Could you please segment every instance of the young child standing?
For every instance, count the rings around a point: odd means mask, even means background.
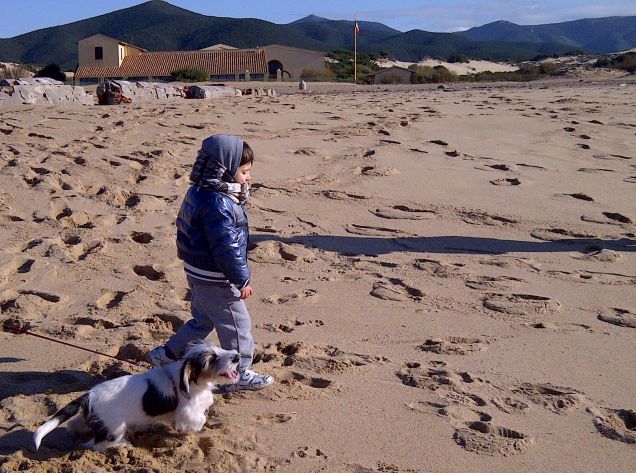
[[[190,175],[191,185],[182,203],[176,223],[178,257],[182,260],[191,292],[191,309],[192,319],[182,326],[165,344],[150,351],[146,357],[155,367],[175,361],[189,342],[198,339],[204,339],[216,328],[221,348],[237,350],[240,356],[238,383],[225,387],[225,392],[239,390],[258,390],[273,384],[272,376],[257,373],[250,369],[253,359],[254,344],[251,332],[251,320],[244,301],[251,296],[250,271],[247,263],[248,221],[244,205],[249,196],[250,173],[254,158],[252,149],[238,137],[227,135],[214,135],[204,140]]]

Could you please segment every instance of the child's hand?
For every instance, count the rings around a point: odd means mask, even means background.
[[[250,285],[249,285],[244,288],[240,290],[240,298],[244,300],[249,298],[252,294],[253,291]]]

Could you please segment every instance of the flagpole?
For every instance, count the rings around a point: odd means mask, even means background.
[[[358,83],[357,82],[357,32],[358,34],[357,20],[354,20],[354,84]]]

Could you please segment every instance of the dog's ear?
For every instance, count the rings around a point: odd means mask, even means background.
[[[180,372],[180,390],[189,396],[190,390],[189,386],[192,372],[192,365],[190,359],[184,361],[183,365]]]
[[[210,351],[206,353],[205,358],[204,366],[202,366],[202,369],[209,370],[213,363],[215,363],[218,357],[216,352],[212,350],[210,350]]]

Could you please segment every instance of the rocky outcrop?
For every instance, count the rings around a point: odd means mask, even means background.
[[[21,79],[3,79],[0,83],[0,107],[12,105],[29,104],[63,104],[92,105],[94,102],[93,96],[89,94],[81,87],[66,85],[62,82],[47,78],[23,78]]]

